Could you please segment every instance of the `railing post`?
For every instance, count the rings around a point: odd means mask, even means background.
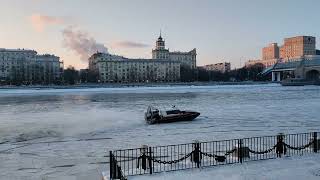
[[[201,156],[200,142],[198,141],[194,141],[193,146],[193,151],[191,159],[192,161],[193,162],[197,164],[197,168],[200,168]]]
[[[114,155],[112,153],[112,179],[114,179],[118,177],[118,172],[116,160]]]
[[[238,142],[238,159],[241,164],[243,161],[243,156],[242,149],[243,143],[243,139],[239,139]]]
[[[110,171],[109,169],[110,173],[110,180],[114,179],[113,178],[112,174],[113,172],[112,173],[113,169],[112,167],[113,165],[113,161],[112,154],[113,156],[112,151],[109,151],[109,164],[110,168],[109,166]]]
[[[282,154],[284,154],[285,156],[286,152],[286,147],[284,143],[284,139],[285,135],[283,133],[279,133],[277,136],[276,152],[278,158],[279,156],[281,159]]]
[[[152,164],[152,154],[151,147],[149,147],[149,159],[148,157],[149,162],[149,166],[150,174],[152,174],[153,167]]]
[[[317,133],[318,132],[314,132],[313,135],[313,142],[314,140],[313,147],[314,147],[313,151],[316,153],[317,153],[318,147]]]
[[[113,157],[113,175],[112,175],[114,179],[118,178],[118,176],[119,176],[117,163],[114,156]]]
[[[148,164],[147,159],[148,161],[148,154],[147,156],[148,150],[148,146],[146,145],[142,145],[141,150],[141,156],[140,154],[141,160],[141,167],[144,171],[147,170],[147,166]]]
[[[197,163],[197,167],[200,168],[201,157],[201,153],[200,144],[198,140],[196,143],[197,154],[198,158]]]

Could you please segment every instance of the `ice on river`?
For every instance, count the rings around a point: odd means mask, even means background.
[[[236,85],[214,86],[183,86],[149,87],[109,88],[75,89],[0,89],[0,179],[69,179],[99,179],[101,172],[107,170],[107,152],[114,149],[139,147],[143,144],[154,145],[159,145],[191,142],[193,140],[216,140],[276,134],[280,132],[287,133],[318,131],[320,126],[320,90],[320,86],[285,87],[275,84],[265,85]],[[144,122],[144,112],[149,104],[165,108],[174,105],[182,109],[188,109],[198,111],[202,114],[195,121],[170,124],[148,125]]]

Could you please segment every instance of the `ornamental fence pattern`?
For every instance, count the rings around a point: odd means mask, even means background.
[[[149,147],[145,145],[140,148],[110,151],[110,179],[117,179],[126,180],[130,176],[148,174],[196,168],[222,165],[269,159],[280,158],[284,156],[304,155],[318,152],[320,148],[320,140],[316,137],[318,137],[319,132],[313,132],[311,133],[289,134],[279,134],[275,136],[267,136],[217,141],[203,142],[196,141],[192,143],[172,145]]]

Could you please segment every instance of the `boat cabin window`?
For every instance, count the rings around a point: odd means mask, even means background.
[[[178,110],[169,110],[171,111],[166,111],[167,115],[174,114],[178,114],[182,111]]]

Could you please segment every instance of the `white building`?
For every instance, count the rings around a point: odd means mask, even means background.
[[[169,52],[169,49],[165,49],[165,42],[160,35],[156,43],[156,47],[152,51],[152,59],[131,59],[120,56],[102,53],[96,53],[92,55],[89,59],[89,70],[96,73],[100,82],[172,82],[180,80],[180,66],[186,66],[191,68],[189,69],[196,69],[196,49],[194,49],[189,52]]]
[[[131,82],[172,82],[179,81],[180,77],[180,62],[163,59],[131,59],[120,56],[103,53],[94,53],[89,59],[89,70],[92,72],[96,72],[101,83],[102,82],[120,82],[124,83]]]
[[[246,67],[248,67],[252,66],[256,64],[263,64],[265,68],[267,68],[271,67],[277,63],[282,61],[279,57],[278,59],[274,59],[260,60],[248,60],[245,64]]]
[[[195,69],[196,67],[196,55],[197,55],[195,47],[193,50],[192,50],[188,52],[182,52],[178,51],[170,52],[168,48],[167,50],[165,47],[165,42],[161,36],[161,33],[156,43],[155,49],[152,50],[152,58],[155,59],[162,59],[174,61],[178,61],[183,65],[190,67],[191,69]]]
[[[0,49],[0,82],[13,83],[11,82],[30,84],[34,83],[39,84],[48,84],[61,82],[62,78],[62,72],[63,66],[62,68],[63,63],[61,62],[59,57],[52,55],[38,55],[36,51],[32,50],[18,49]]]
[[[209,71],[215,71],[223,73],[228,72],[231,70],[231,63],[227,62],[225,62],[221,63],[211,64],[203,66],[203,68]]]

